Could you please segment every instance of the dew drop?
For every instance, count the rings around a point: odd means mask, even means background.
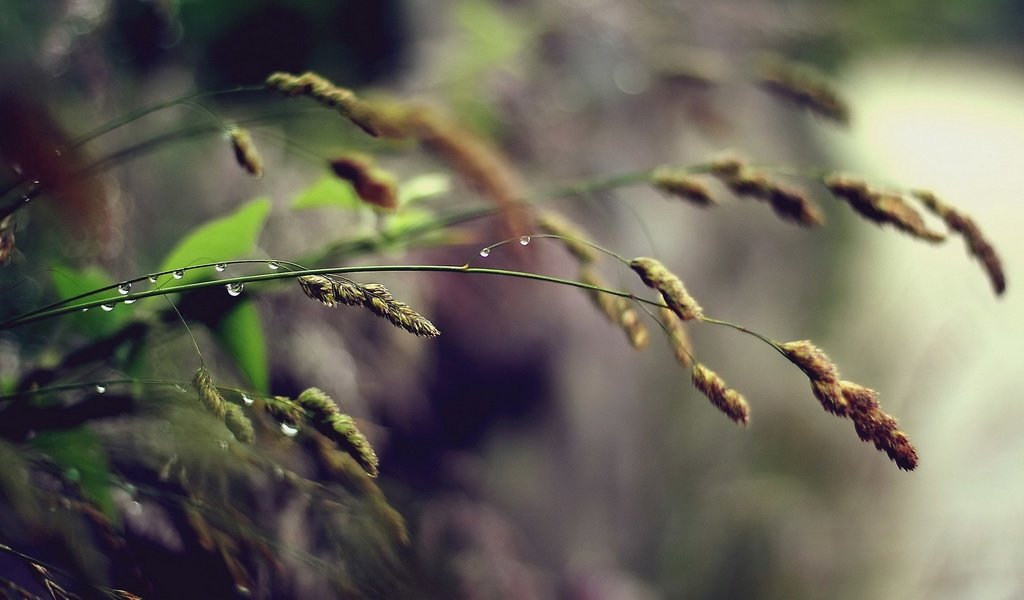
[[[521,236],[519,240],[520,245],[525,246],[526,246],[530,243],[531,239],[529,236]]]
[[[106,312],[109,312],[113,310],[115,306],[113,303],[106,303],[101,305],[101,309]]]
[[[137,300],[138,299],[128,299],[123,302],[127,305],[135,303]]]
[[[268,268],[271,270],[277,270],[281,267],[280,266],[277,262],[271,261],[267,263]]]
[[[214,268],[218,272],[223,272],[227,269],[227,265],[223,263],[217,263]]]
[[[233,297],[237,297],[242,293],[244,285],[243,283],[238,282],[236,283],[230,283],[225,286],[228,294]]]
[[[284,480],[285,476],[284,470],[280,467],[275,467],[273,471],[275,477],[279,480]]]
[[[484,248],[480,250],[479,254],[482,258],[486,258],[490,255],[491,251],[492,250],[488,247],[489,248]]]
[[[182,279],[184,276],[184,270],[175,270],[172,275],[174,279]]]
[[[81,309],[82,312],[86,312],[90,309],[87,307],[85,307]]]
[[[137,516],[141,515],[143,511],[141,502],[134,501],[128,506],[127,510],[128,514],[133,516]]]
[[[241,596],[246,598],[251,597],[252,593],[250,589],[245,586],[240,584],[236,584],[235,589],[236,593]]]
[[[129,294],[132,288],[131,283],[126,282],[118,285],[118,290],[119,294],[124,295]]]
[[[32,184],[36,186],[37,186],[41,183],[39,179],[33,179]]]
[[[283,435],[287,437],[293,437],[297,435],[299,428],[292,425],[288,423],[282,422],[280,424],[280,429]]]
[[[102,384],[95,384],[95,389],[97,393],[101,394],[106,393],[107,389],[106,385]]]
[[[148,281],[155,284],[158,280],[158,276],[154,275],[150,275],[148,278]]]
[[[254,402],[253,398],[252,398],[246,394],[242,393],[241,398],[242,402],[247,406],[252,406]]]

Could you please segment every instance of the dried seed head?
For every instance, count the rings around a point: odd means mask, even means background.
[[[389,173],[376,167],[372,159],[366,156],[358,155],[351,155],[335,158],[330,163],[331,170],[339,177],[351,183],[360,199],[373,206],[386,210],[393,210],[397,208],[398,204],[397,186],[394,177]]]
[[[709,172],[715,177],[723,181],[737,176],[741,171],[745,169],[746,163],[745,159],[739,157],[731,154],[726,154],[716,158],[709,164]]]
[[[861,440],[871,442],[880,450],[885,452],[897,465],[901,469],[909,471],[915,469],[918,463],[918,456],[916,450],[905,433],[899,429],[896,419],[881,411],[874,391],[851,382],[841,381],[842,393],[850,407],[850,418],[854,421],[855,429]]]
[[[367,296],[362,287],[350,281],[345,280],[343,281],[333,281],[333,291],[336,301],[342,304],[353,306],[360,306],[366,303]]]
[[[661,262],[655,259],[647,257],[637,257],[630,262],[630,266],[641,278],[647,286],[659,291],[669,307],[684,321],[703,318],[702,309],[688,293],[680,279],[663,266]]]
[[[970,253],[981,262],[997,295],[1003,294],[1006,287],[1006,280],[1001,261],[995,250],[983,235],[980,229],[971,217],[939,199],[931,192],[923,190],[917,190],[912,193],[933,213],[942,218],[950,229],[963,237]]]
[[[212,381],[211,375],[204,364],[196,372],[192,382],[198,393],[201,402],[205,408],[215,415],[219,419],[223,421],[225,417],[226,409],[226,403],[223,397]]]
[[[748,169],[737,159],[731,159],[735,162],[726,162],[716,168],[713,162],[711,173],[736,195],[755,199],[768,203],[777,215],[784,220],[808,227],[821,225],[824,221],[821,211],[807,196],[802,190],[794,187],[788,187],[774,181],[764,174]]]
[[[745,425],[749,422],[749,407],[743,396],[736,391],[727,387],[724,381],[715,373],[700,363],[695,363],[691,372],[693,385],[700,391],[720,410],[735,422]]]
[[[589,290],[589,296],[609,321],[618,326],[625,332],[632,347],[638,350],[645,347],[649,338],[648,331],[628,299],[595,290]],[[579,281],[598,287],[606,288],[607,284],[592,269],[585,267],[580,270]]]
[[[696,205],[704,207],[710,206],[715,203],[707,187],[699,180],[685,173],[676,171],[666,167],[655,169],[651,177],[651,184],[657,189],[665,193],[688,201]]]
[[[774,61],[763,65],[759,84],[766,90],[813,113],[844,126],[849,124],[849,109],[847,104],[822,75],[806,67]]]
[[[803,190],[793,187],[786,187],[774,182],[769,191],[768,201],[777,215],[782,219],[805,226],[817,226],[824,223],[824,218],[819,208],[811,202]]]
[[[338,300],[335,290],[335,283],[329,278],[319,275],[306,275],[298,277],[298,282],[302,290],[306,296],[322,303],[329,307],[336,307],[338,304]]]
[[[585,264],[594,262],[597,258],[595,249],[582,241],[587,237],[576,225],[560,214],[549,211],[539,211],[536,217],[536,224],[541,231],[559,237],[562,243],[578,262]]]
[[[427,319],[416,312],[404,303],[394,299],[389,291],[382,284],[367,284],[361,287],[367,296],[364,305],[377,315],[387,319],[394,325],[417,335],[425,337],[437,337],[441,332]]]
[[[839,376],[835,366],[826,354],[807,340],[803,340],[784,343],[780,345],[787,359],[800,368],[810,380],[813,393],[827,412],[842,416],[847,414],[848,407],[839,387]]]
[[[237,127],[232,127],[228,129],[227,134],[232,145],[236,161],[249,173],[258,178],[262,176],[263,170],[263,165],[262,160],[252,140],[248,130]]]
[[[244,412],[238,405],[227,403],[225,406],[225,415],[224,420],[227,427],[238,441],[246,443],[252,442],[255,437],[253,425],[249,418],[245,416]]]
[[[668,334],[669,344],[677,361],[682,365],[686,367],[693,367],[693,352],[691,343],[684,326],[682,322],[674,312],[667,308],[659,308],[659,319],[664,326],[665,330]]]
[[[932,231],[927,228],[921,215],[898,195],[881,193],[871,189],[865,182],[842,175],[834,174],[826,177],[822,182],[835,197],[845,200],[854,210],[866,219],[879,224],[888,224],[917,238],[934,243],[946,239],[944,234]]]

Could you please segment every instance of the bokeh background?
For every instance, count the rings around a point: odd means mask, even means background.
[[[656,255],[680,275],[712,316],[736,321],[780,340],[811,338],[830,353],[846,378],[874,388],[919,448],[921,466],[906,474],[857,439],[849,424],[821,412],[801,375],[765,346],[727,329],[702,326],[691,330],[700,357],[748,397],[754,411],[749,429],[735,427],[693,390],[656,335],[647,351],[635,353],[576,290],[525,282],[428,275],[393,278],[387,284],[417,298],[445,335],[429,343],[379,333],[377,321],[320,310],[294,295],[261,298],[275,392],[322,386],[367,422],[382,459],[381,485],[410,524],[417,574],[431,597],[601,599],[712,598],[1013,598],[1024,596],[1024,437],[1020,385],[1024,309],[1015,283],[1022,278],[1024,91],[1024,4],[1019,0],[776,2],[395,0],[380,1],[0,0],[0,144],[8,152],[26,136],[73,135],[134,108],[188,91],[258,83],[273,70],[316,70],[344,86],[438,105],[504,149],[532,188],[668,163],[690,165],[728,147],[762,164],[845,170],[891,186],[929,188],[973,215],[1004,258],[1010,288],[998,299],[957,240],[934,248],[868,225],[810,185],[827,212],[828,226],[808,232],[780,222],[762,208],[738,200],[704,213],[639,187],[552,203],[621,255]],[[47,233],[41,214],[18,229],[21,250],[48,249],[64,234],[67,260],[91,261],[125,277],[151,270],[183,231],[258,194],[275,202],[261,247],[267,257],[295,257],[336,231],[361,226],[337,215],[292,213],[287,207],[297,191],[318,177],[318,167],[274,136],[289,136],[310,147],[335,149],[361,143],[347,126],[319,113],[254,127],[268,166],[263,180],[246,180],[219,139],[188,140],[116,168],[101,180],[105,205],[58,210],[53,222],[100,210],[85,232]],[[834,79],[853,107],[851,127],[841,130],[781,103],[753,84],[757,65],[767,52],[813,65]],[[554,244],[534,243],[523,253],[497,251],[482,264],[475,251],[501,238],[496,229],[478,228],[466,245],[385,259],[518,266],[571,277],[572,265]],[[209,118],[185,106],[104,137],[103,148],[112,149],[164,127]],[[281,104],[260,95],[206,103],[225,119]],[[406,175],[425,169],[422,159],[387,150],[387,166]],[[21,369],[9,347],[2,369]]]

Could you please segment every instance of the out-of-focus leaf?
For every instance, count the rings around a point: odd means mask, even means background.
[[[55,265],[51,272],[56,292],[61,299],[67,299],[93,290],[111,285],[113,281],[108,274],[98,267],[92,266],[80,271],[66,266]],[[74,328],[93,340],[113,333],[119,329],[131,313],[123,304],[118,304],[113,311],[106,311],[96,308],[86,312],[77,312],[68,316]],[[97,300],[104,297],[117,297],[116,291],[108,290],[87,300]]]
[[[451,189],[451,176],[441,173],[430,173],[418,175],[401,184],[399,190],[399,206],[405,206],[419,201],[448,193]]]
[[[266,341],[260,316],[253,302],[245,300],[224,314],[220,320],[212,329],[213,334],[223,348],[235,361],[238,366],[248,377],[255,390],[264,393],[269,391],[269,376]]]
[[[347,182],[331,174],[326,174],[299,194],[292,202],[292,208],[297,210],[326,207],[336,207],[348,210],[358,211],[365,206],[361,201],[352,186]]]
[[[94,503],[111,519],[117,518],[110,492],[111,478],[108,457],[97,436],[90,430],[82,426],[76,429],[63,431],[40,431],[32,441],[32,445],[48,455],[52,460],[64,468],[70,479],[77,479],[86,499]]]
[[[410,230],[434,220],[435,216],[432,211],[422,208],[413,207],[404,209],[389,217],[383,230],[381,233],[384,237],[392,239],[400,238]]]
[[[183,267],[192,264],[213,262],[238,258],[251,252],[263,227],[271,205],[269,198],[261,197],[248,202],[229,215],[210,221],[198,227],[182,238],[168,254],[161,264],[160,270],[167,270]],[[197,271],[186,272],[185,277],[175,283],[179,284],[200,281],[210,278],[211,272],[201,272]]]

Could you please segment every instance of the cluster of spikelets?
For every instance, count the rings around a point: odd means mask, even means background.
[[[759,83],[763,89],[812,113],[840,125],[848,125],[850,118],[850,110],[847,103],[824,76],[809,67],[778,60],[767,60],[762,63],[759,75]]]
[[[436,337],[441,333],[431,322],[404,303],[395,299],[387,288],[380,284],[359,284],[346,280],[338,280],[319,275],[306,275],[298,278],[298,283],[305,294],[310,298],[318,301],[329,307],[343,305],[364,307],[398,327],[422,337]]]
[[[302,392],[294,401],[281,395],[266,403],[266,409],[283,422],[297,429],[303,425],[309,425],[343,451],[350,455],[372,478],[378,476],[378,458],[372,447],[350,416],[340,412],[336,403],[324,392],[316,388],[310,388]],[[224,423],[238,441],[248,443],[254,441],[255,435],[253,424],[239,405],[227,401],[212,380],[209,370],[204,366],[200,366],[193,379],[193,384],[198,394],[199,401],[206,410]]]

